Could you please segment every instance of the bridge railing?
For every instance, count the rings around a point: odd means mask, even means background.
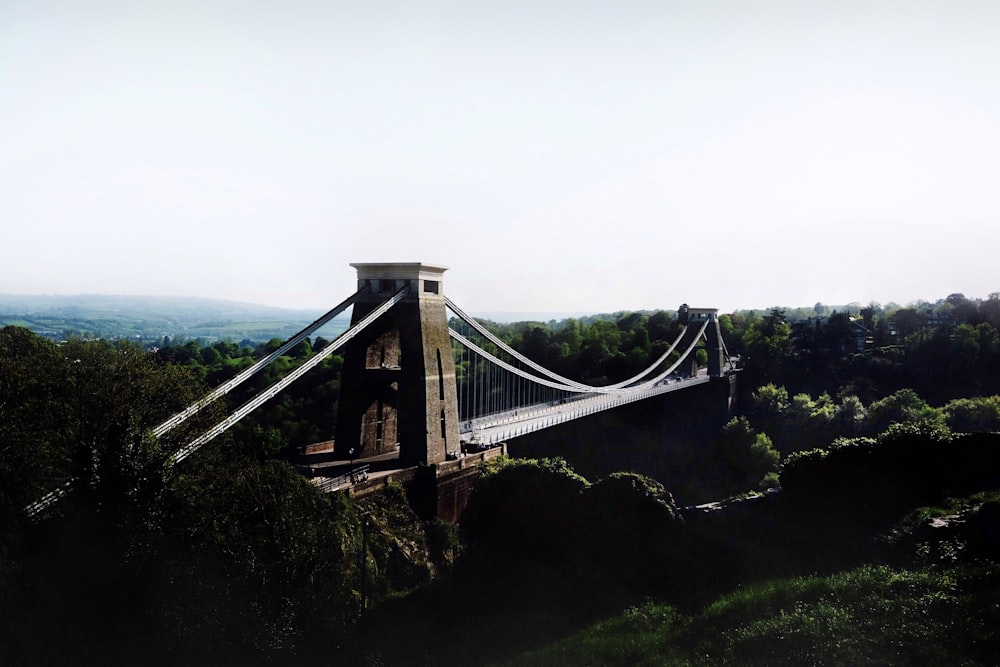
[[[464,422],[460,429],[460,437],[476,444],[490,445],[596,413],[657,395],[709,382],[712,378],[703,370],[697,376],[663,381],[652,387],[620,394],[595,394],[575,400],[539,406],[526,410],[478,419]]]
[[[367,480],[370,472],[370,467],[367,463],[356,467],[349,472],[333,477],[316,477],[309,480],[321,490],[328,493],[341,487]]]

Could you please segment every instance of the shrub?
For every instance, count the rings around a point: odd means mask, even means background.
[[[670,567],[671,553],[679,549],[680,527],[683,523],[683,518],[672,497],[659,482],[634,473],[616,473],[588,487],[583,493],[582,526],[587,562],[582,563],[584,568],[594,570],[600,577],[628,586],[655,590],[657,581],[663,579],[664,573],[675,568]]]
[[[469,548],[478,550],[479,557],[537,560],[560,564],[574,548],[577,541],[576,528],[580,494],[588,485],[588,481],[573,471],[562,458],[536,460],[530,459],[518,460],[506,459],[485,465],[462,519],[462,534]]]
[[[1000,484],[1000,473],[997,465],[1000,460],[1000,436],[982,434],[953,437],[945,426],[933,421],[911,424],[894,424],[876,439],[866,438],[838,439],[830,448],[792,454],[785,460],[780,477],[783,491],[790,500],[840,507],[841,512],[861,512],[872,521],[884,520],[918,505],[936,501],[948,495],[978,491]]]
[[[1000,431],[1000,396],[992,396],[988,397],[982,397],[955,399],[947,403],[943,408],[948,426],[955,432],[993,432]]]
[[[944,425],[945,421],[945,415],[943,411],[932,407],[925,401],[912,389],[901,389],[893,394],[871,404],[868,410],[868,425],[869,433],[882,433],[894,423],[932,423]]]

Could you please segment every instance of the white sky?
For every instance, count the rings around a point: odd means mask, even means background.
[[[615,1],[230,1],[3,0],[0,11],[0,293],[100,293],[204,296],[291,307],[328,308],[354,291],[352,262],[419,261],[449,266],[444,289],[465,311],[606,311],[691,305],[724,309],[931,300],[956,292],[984,298],[1000,288],[995,262],[1000,244],[1000,3],[993,1]]]

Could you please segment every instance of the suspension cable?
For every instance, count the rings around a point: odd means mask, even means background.
[[[186,445],[167,460],[167,468],[174,465],[232,426],[254,409],[274,396],[292,382],[342,346],[404,297],[409,292],[409,286],[404,287],[355,325],[343,333],[282,380],[249,401],[231,415],[204,434]],[[176,414],[153,429],[153,434],[159,438],[273,362],[279,357],[355,303],[361,295],[368,292],[370,288],[363,288],[342,302],[291,338],[283,345],[269,355],[184,410]],[[71,491],[76,478],[72,478],[24,508],[27,516],[34,517]]]
[[[354,304],[358,297],[369,288],[363,288],[348,298],[293,336],[280,347],[220,386],[204,397],[155,427],[152,432],[154,436],[160,437],[203,409],[216,400],[229,392],[251,377],[265,368],[310,335]]]
[[[707,327],[708,321],[706,321],[699,332],[692,338],[692,342],[677,361],[667,369],[656,376],[644,382],[625,388],[619,384],[602,387],[593,387],[576,383],[568,384],[556,382],[535,376],[500,359],[474,343],[453,329],[449,328],[449,333],[451,337],[459,342],[465,347],[479,355],[494,365],[535,383],[539,385],[574,393],[626,393],[633,390],[644,389],[654,385],[674,371],[699,343],[702,335]],[[641,377],[647,374],[665,358],[663,356],[658,362],[636,377]],[[545,368],[533,364],[544,372]],[[546,372],[550,377],[555,373]]]
[[[349,341],[406,296],[409,292],[409,284],[405,286],[343,333],[308,360],[292,371],[287,376],[248,401],[230,415],[203,434],[180,449],[167,460],[167,467],[172,467],[196,451],[202,446],[230,428],[252,411],[275,396],[302,375]]]
[[[504,351],[531,368],[548,377],[560,383],[559,388],[571,391],[596,392],[604,393],[625,387],[631,384],[650,373],[664,361],[673,352],[689,329],[687,324],[667,350],[653,363],[635,376],[614,384],[599,386],[585,384],[562,376],[538,364],[512,348],[459,308],[449,298],[445,297],[447,306],[462,320]],[[667,375],[676,368],[679,362],[667,372],[649,381],[654,383]],[[707,327],[707,320],[698,335],[694,338],[696,342]],[[686,357],[686,353],[681,356],[681,361]],[[521,375],[530,379],[530,375]],[[493,357],[498,363],[503,364]]]

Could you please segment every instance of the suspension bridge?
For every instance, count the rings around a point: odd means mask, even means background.
[[[527,434],[633,402],[725,379],[730,402],[734,394],[734,370],[723,342],[715,309],[682,306],[678,314],[682,328],[674,341],[640,373],[613,383],[594,386],[557,374],[516,351],[444,295],[443,278],[446,267],[422,263],[357,263],[357,289],[352,295],[286,341],[282,346],[153,429],[153,436],[162,437],[258,373],[351,308],[351,326],[298,367],[173,453],[166,465],[177,465],[250,414],[335,352],[343,351],[342,388],[332,458],[351,462],[350,473],[317,481],[328,490],[357,483],[354,461],[398,459],[398,467],[433,467],[436,471],[468,471],[460,462],[465,456]],[[39,513],[72,488],[72,480],[25,509],[30,515]],[[708,355],[704,367],[695,362],[699,347]]]

